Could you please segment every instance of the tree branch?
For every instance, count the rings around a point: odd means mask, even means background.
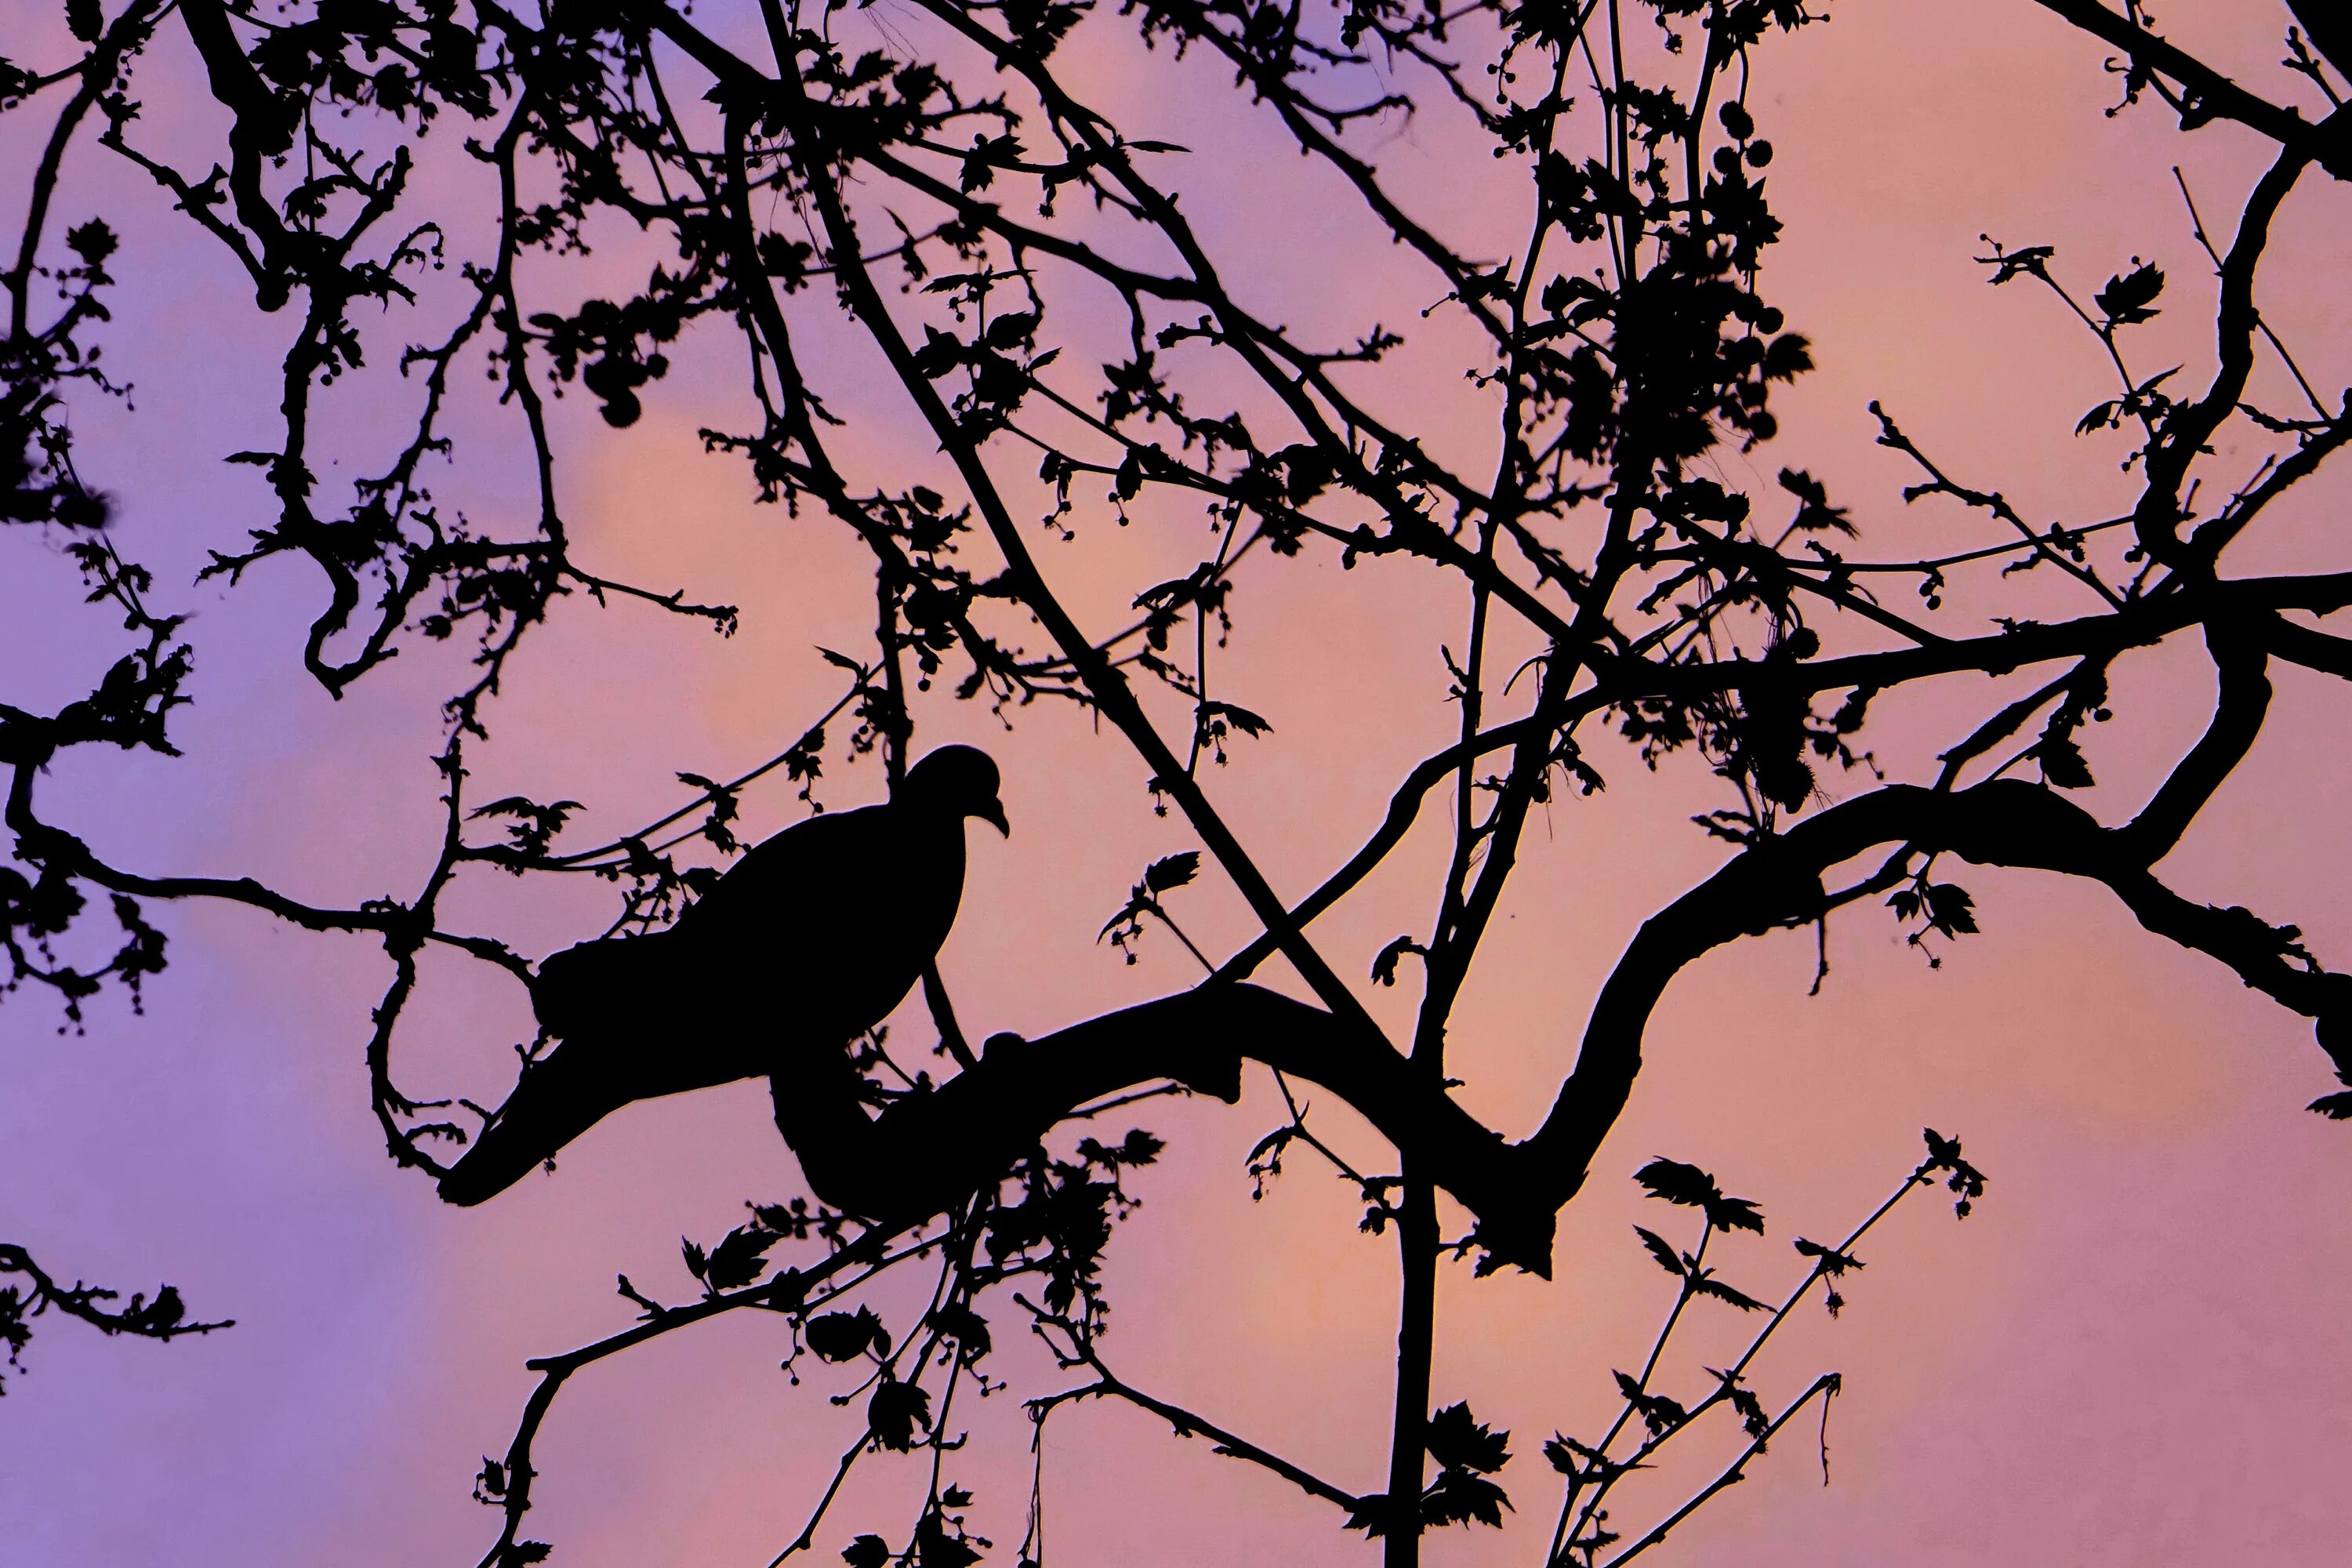
[[[2294,110],[2277,106],[2241,87],[2185,51],[2092,0],[2035,0],[2045,9],[2124,51],[2139,66],[2174,79],[2187,89],[2190,105],[2209,118],[2224,118],[2243,123],[2286,147],[2302,151],[2339,178],[2352,178],[2352,141],[2345,133],[2352,122],[2339,113],[2315,126]]]

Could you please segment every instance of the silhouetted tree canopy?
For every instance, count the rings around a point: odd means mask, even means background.
[[[1431,1312],[1437,1270],[1552,1270],[1556,1215],[1583,1187],[1642,1068],[1653,1010],[1715,948],[1833,920],[1894,921],[1931,957],[1977,930],[1969,868],[2032,868],[2105,888],[2154,938],[2313,1020],[2315,1110],[2352,1118],[2352,975],[2330,973],[2289,921],[2294,912],[2215,907],[2168,886],[2159,868],[2254,743],[2281,665],[2352,679],[2352,643],[2325,628],[2352,601],[2352,568],[2306,570],[2250,547],[2352,434],[2345,399],[2265,321],[2257,268],[2299,186],[2352,178],[2351,46],[2336,7],[2295,0],[2260,23],[2286,59],[2266,79],[2234,81],[2168,42],[2137,1],[2038,0],[2077,30],[2086,101],[2103,60],[2122,113],[2230,124],[2272,146],[2251,188],[2183,223],[2210,255],[2210,353],[2167,370],[2135,333],[2158,313],[2206,308],[2158,266],[2060,255],[2027,236],[1985,240],[1993,309],[2048,310],[2113,372],[2113,395],[2082,416],[2082,460],[2126,469],[2128,510],[2040,522],[1874,404],[1880,440],[1916,468],[1901,500],[1996,531],[1925,552],[1887,497],[1838,493],[1785,450],[1774,400],[1814,366],[1772,290],[1769,79],[1784,37],[1822,19],[1802,0],[70,0],[36,58],[0,62],[0,107],[38,128],[13,186],[27,202],[0,342],[0,521],[61,550],[118,613],[121,655],[85,697],[46,710],[0,701],[7,1009],[133,1002],[166,965],[160,905],[221,900],[381,945],[390,973],[357,1072],[395,1164],[462,1204],[503,1189],[597,1117],[648,1094],[754,1075],[806,1183],[687,1262],[698,1298],[667,1303],[623,1280],[642,1319],[612,1337],[537,1363],[525,1413],[477,1494],[499,1508],[486,1565],[535,1562],[532,1443],[567,1378],[598,1361],[726,1311],[783,1314],[799,1343],[858,1374],[867,1436],[844,1458],[919,1451],[929,1489],[906,1520],[835,1520],[792,1551],[839,1552],[859,1568],[1031,1556],[968,1529],[950,1407],[992,1337],[1034,1329],[1076,1381],[1034,1394],[1038,1422],[1080,1397],[1123,1398],[1332,1503],[1404,1566],[1447,1526],[1542,1528],[1509,1437],[1433,1389]],[[446,693],[437,842],[417,845],[421,879],[320,904],[254,880],[134,863],[61,805],[51,765],[79,747],[173,754],[172,723],[190,697],[189,584],[161,580],[119,549],[105,476],[77,460],[78,413],[122,395],[138,347],[110,330],[110,307],[169,255],[132,262],[72,176],[95,158],[128,161],[183,219],[183,245],[220,248],[250,284],[218,307],[283,363],[272,444],[227,460],[247,467],[260,520],[212,544],[205,579],[301,597],[308,635],[285,650],[340,697],[388,666],[460,650],[462,679]],[[567,455],[677,392],[689,345],[730,344],[733,382],[694,388],[709,461],[801,527],[845,531],[869,556],[869,641],[825,654],[839,677],[765,759],[724,780],[682,772],[676,810],[608,843],[580,844],[563,799],[478,798],[468,774],[497,742],[501,682],[550,619],[634,601],[731,635],[731,607],[600,572],[576,544]],[[1402,1262],[1401,1349],[1386,1477],[1360,1488],[1313,1473],[1127,1383],[1105,1363],[1097,1265],[1159,1149],[1092,1119],[1158,1091],[1236,1098],[1248,1064],[1281,1074],[1291,1114],[1253,1157],[1262,1181],[1285,1157],[1330,1159]],[[1140,871],[1104,937],[1182,941],[1204,975],[1035,1038],[967,1037],[933,961],[961,889],[963,819],[980,795],[908,826],[941,713],[991,710],[1013,735],[1061,731],[1127,745],[1140,811],[1160,810],[1199,844]],[[1266,581],[1350,615],[1360,577],[1307,563],[1412,563],[1464,628],[1444,652],[1454,739],[1396,780],[1387,814],[1303,897],[1282,895],[1222,808],[1213,763],[1248,767],[1250,746],[1312,692],[1265,689],[1223,634]],[[1547,816],[1648,773],[1710,779],[1721,866],[1624,937],[1550,1106],[1485,1126],[1450,1095],[1447,1036],[1475,957]],[[1334,338],[1296,329],[1195,225],[1197,203],[1248,203],[1248,162],[1129,135],[1130,106],[1090,69],[1097,35],[1207,60],[1416,269],[1419,292]],[[1761,1448],[1827,1377],[1780,1411],[1742,1382],[1745,1360],[1683,1403],[1621,1373],[1616,1429],[1541,1446],[1564,1489],[1548,1562],[1620,1563],[1678,1523],[1615,1531],[1598,1504],[1632,1465],[1721,1404]],[[526,1049],[509,1121],[403,1070],[403,1015],[444,949],[531,984],[544,1029]],[[2210,721],[2137,813],[2095,816],[2073,796],[2091,784],[2112,677],[2160,645],[2202,647]],[[1820,1284],[1834,1310],[1854,1245],[1803,1242],[1804,1284],[1781,1306],[1720,1280],[1707,1237],[1762,1227],[1698,1167],[1660,1160],[1642,1181],[1694,1215],[1695,1246],[1642,1233],[1679,1294],[1773,1323]],[[598,877],[617,894],[604,930],[551,961],[446,913],[461,879]],[[171,1337],[192,1323],[177,1294],[108,1295],[0,1245],[0,1328],[13,1356],[52,1308],[109,1331]],[[1425,921],[1377,952],[1332,951],[1314,928],[1417,827],[1446,835]],[[1170,580],[1118,584],[1110,625],[1056,567],[1060,542],[1206,513],[1197,564]],[[1399,121],[1484,155],[1517,207],[1470,227],[1382,172],[1382,139]],[[747,819],[743,793],[780,769],[807,800],[846,758],[879,756],[841,789],[874,808],[795,828]],[[496,515],[436,498],[441,474],[505,460],[520,434],[533,503]],[[1205,952],[1178,927],[1181,889],[1222,879],[1262,934]],[[1292,1080],[1360,1113],[1393,1152],[1360,1171],[1311,1130]],[[1935,1133],[1896,1194],[1946,1184],[1963,1211],[1984,1189],[1958,1142]],[[1937,765],[1896,778],[1873,754],[1874,725],[1942,726]],[[919,985],[940,1048],[920,1068],[876,1027]],[[1485,399],[1483,445],[1423,426],[1429,388]],[[914,1259],[941,1271],[912,1320],[859,1293]],[[142,104],[208,100],[210,144],[152,137]],[[1418,989],[1406,1037],[1382,1030],[1359,987]],[[1066,829],[1018,821],[1011,857]],[[1307,252],[1290,288],[1347,268]]]

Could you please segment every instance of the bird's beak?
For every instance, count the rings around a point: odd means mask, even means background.
[[[981,808],[973,813],[981,819],[995,826],[1002,836],[1009,838],[1010,833],[1009,824],[1001,800],[992,798]]]

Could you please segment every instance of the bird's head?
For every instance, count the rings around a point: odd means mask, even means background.
[[[1009,837],[1009,825],[999,795],[1000,772],[987,753],[970,746],[958,744],[940,747],[924,755],[907,773],[900,796],[912,805],[949,813],[957,818],[979,817]]]

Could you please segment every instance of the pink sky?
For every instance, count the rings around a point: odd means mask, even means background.
[[[1534,1563],[1557,1497],[1537,1449],[1556,1427],[1591,1436],[1671,1294],[1627,1226],[1674,1227],[1625,1178],[1654,1153],[1698,1162],[1765,1208],[1772,1231],[1726,1253],[1731,1279],[1772,1296],[1800,1276],[1788,1237],[1841,1235],[1916,1163],[1922,1123],[1959,1133],[1994,1186],[1966,1224],[1923,1194],[1875,1235],[1842,1321],[1805,1310],[1759,1369],[1768,1404],[1841,1369],[1825,1490],[1806,1420],[1669,1548],[1693,1565],[2340,1563],[2352,1419],[2352,1132],[2302,1110],[2332,1085],[2305,1023],[2137,928],[2104,891],[2035,874],[1968,870],[1985,925],[1935,973],[1867,910],[1833,926],[1826,994],[1809,1002],[1810,934],[1747,942],[1686,971],[1654,1021],[1635,1099],[1562,1226],[1555,1281],[1445,1274],[1436,1394],[1513,1431],[1514,1528],[1433,1537],[1436,1564]],[[530,1382],[520,1363],[625,1325],[612,1275],[684,1300],[677,1237],[710,1239],[797,1181],[754,1084],[631,1109],[495,1204],[460,1213],[383,1158],[359,1052],[385,963],[364,942],[304,935],[236,909],[170,910],[173,962],[140,1019],[110,997],[78,1038],[26,995],[0,1009],[0,1231],[63,1269],[129,1287],[167,1278],[235,1331],[162,1347],[45,1325],[0,1409],[0,1543],[28,1565],[469,1563],[496,1531],[466,1490],[482,1455],[503,1452]],[[2092,286],[2139,254],[2173,279],[2142,359],[2204,367],[2210,293],[2169,169],[2225,224],[2263,148],[2228,125],[2184,138],[2157,111],[2108,119],[2105,51],[2023,1],[1878,0],[1765,52],[1756,104],[1788,233],[1768,277],[1822,368],[1784,401],[1784,437],[1730,476],[1753,484],[1787,461],[1823,476],[1885,553],[1984,536],[1977,521],[1899,501],[1903,460],[1871,443],[1874,396],[1937,458],[2040,518],[2102,516],[2126,487],[2113,449],[2066,434],[2106,386],[2094,344],[2044,295],[1984,288],[1977,236],[2056,245],[2059,265]],[[436,702],[453,668],[407,657],[336,704],[299,679],[294,658],[318,584],[281,563],[235,592],[185,586],[205,547],[239,538],[267,498],[226,452],[267,442],[268,364],[284,331],[134,174],[84,149],[63,219],[104,212],[127,237],[110,354],[139,385],[136,414],[94,406],[80,419],[85,468],[121,496],[123,543],[196,618],[197,704],[174,724],[184,761],[68,758],[46,798],[121,866],[254,873],[325,902],[409,888],[431,854]],[[693,428],[736,395],[720,345],[617,436],[567,402],[568,483],[592,565],[746,607],[731,642],[639,612],[570,606],[523,657],[474,787],[586,800],[588,835],[667,810],[679,767],[725,776],[775,752],[834,695],[816,646],[856,647],[868,618],[859,552],[828,524],[752,508],[741,472],[696,452]],[[1355,1233],[1351,1194],[1302,1160],[1253,1205],[1242,1156],[1280,1113],[1261,1074],[1240,1106],[1152,1104],[1138,1118],[1171,1142],[1112,1251],[1110,1362],[1123,1375],[1361,1491],[1380,1483],[1393,1343],[1394,1248]],[[820,1371],[787,1386],[782,1322],[721,1320],[583,1375],[545,1427],[530,1535],[557,1542],[562,1568],[762,1563],[791,1537],[853,1428]],[[1278,889],[1297,897],[1360,842],[1402,770],[1447,736],[1437,644],[1458,639],[1459,608],[1410,563],[1339,567],[1314,553],[1242,580],[1227,681],[1276,726],[1210,784]],[[1189,960],[1158,932],[1131,969],[1093,937],[1144,861],[1195,842],[1150,811],[1126,742],[1042,711],[1005,736],[984,711],[937,704],[924,736],[986,742],[1006,765],[1012,840],[977,839],[962,921],[941,960],[971,1031],[1042,1030],[1187,984]],[[1591,993],[1638,922],[1721,859],[1685,818],[1717,802],[1688,767],[1654,780],[1612,748],[1608,794],[1550,808],[1453,1030],[1465,1104],[1513,1136],[1533,1127],[1569,1067]],[[1353,241],[1342,203],[1204,72],[1135,57],[1108,13],[1088,23],[1101,99],[1135,104],[1138,133],[1186,144],[1186,207],[1271,314],[1306,329],[1378,316],[1448,348],[1427,276]],[[1088,1405],[1057,1414],[1045,1439],[1051,1548],[1066,1564],[1368,1563],[1325,1509],[1131,1411]],[[2324,960],[2352,965],[2339,691],[2289,668],[2256,751],[2164,870],[2180,890],[2300,924]],[[0,645],[12,701],[51,705],[110,661],[113,632],[45,541],[0,538]],[[444,963],[402,1027],[399,1075],[414,1091],[499,1096],[529,1012],[514,986]],[[2116,722],[2092,737],[2095,812],[2126,815],[2205,717],[2210,687],[2195,650],[2166,647],[2119,668]],[[2263,300],[2322,387],[2347,383],[2344,193],[2315,179],[2290,203]],[[1097,514],[1042,562],[1092,626],[1200,555],[1202,520],[1171,507],[1122,531]],[[1019,1398],[1062,1384],[1003,1319],[1005,1394],[971,1411],[975,1521],[1010,1563],[1028,1476]],[[1423,834],[1315,932],[1344,975],[1423,912],[1443,841]],[[1464,165],[1434,115],[1379,151],[1414,210],[1478,234],[1501,171]],[[476,884],[450,917],[537,954],[589,933],[606,892]],[[2172,35],[2278,98],[2281,6],[2174,0]],[[1963,679],[1886,716],[1881,759],[1909,777],[1988,696]],[[1484,405],[1454,384],[1396,384],[1441,447],[1476,453]],[[899,1531],[912,1470],[877,1465],[827,1531]],[[450,488],[486,513],[529,504],[483,406],[481,458]],[[2263,560],[2318,563],[2340,477],[2325,472]],[[1210,878],[1179,909],[1212,952],[1253,935],[1239,898]],[[863,391],[886,434],[844,443],[850,461],[907,479],[902,414],[878,382]],[[150,67],[149,137],[211,123],[163,91],[176,42]],[[1620,1517],[1643,1523],[1710,1473],[1686,1455]],[[780,784],[749,797],[751,830],[776,831],[803,809]],[[877,797],[870,763],[829,778],[829,805]],[[1678,1357],[1685,1391],[1724,1347],[1701,1332]],[[1332,1105],[1317,1119],[1377,1164],[1376,1142]],[[1384,1023],[1408,1019],[1412,993],[1363,986]],[[4,125],[0,152],[21,191],[26,127]],[[12,16],[0,54],[54,56]],[[344,401],[337,437],[363,440],[375,408]],[[828,376],[858,386],[845,335]]]

